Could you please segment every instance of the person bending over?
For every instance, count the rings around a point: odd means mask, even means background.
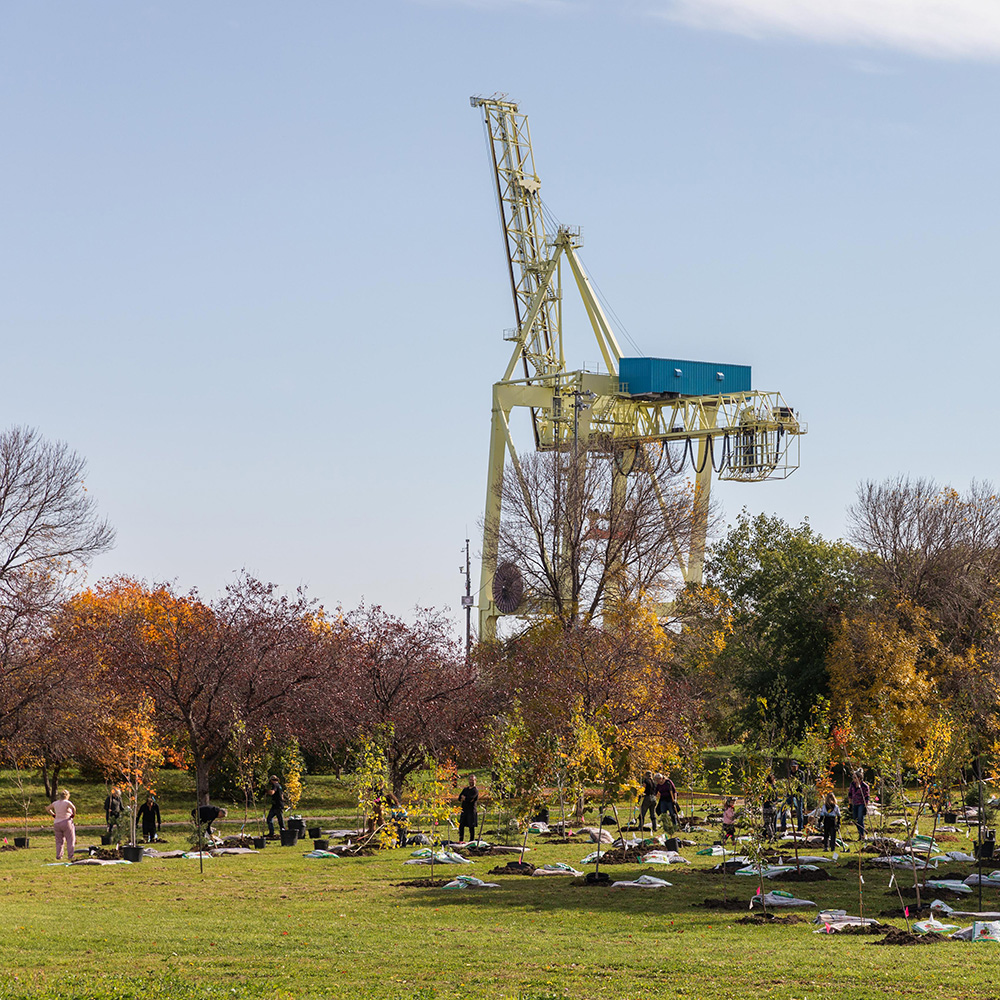
[[[206,827],[205,832],[206,837],[211,837],[215,834],[212,829],[212,823],[227,816],[227,809],[210,805],[202,805],[196,810],[192,810],[192,817],[197,816],[197,820],[199,827],[204,823]]]

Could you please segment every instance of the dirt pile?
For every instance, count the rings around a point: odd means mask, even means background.
[[[918,934],[898,928],[891,928],[882,940],[871,942],[872,945],[899,945],[901,946],[935,944],[949,939],[937,933]]]
[[[510,861],[504,866],[498,866],[490,870],[488,874],[495,875],[532,875],[536,867],[527,862]]]

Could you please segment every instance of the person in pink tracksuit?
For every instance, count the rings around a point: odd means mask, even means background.
[[[73,860],[75,845],[75,828],[74,821],[76,810],[70,799],[70,792],[64,789],[59,792],[57,799],[48,806],[47,810],[54,818],[54,827],[56,846],[56,861],[61,860],[63,852],[64,841],[66,847],[68,860]]]

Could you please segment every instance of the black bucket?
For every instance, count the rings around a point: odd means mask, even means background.
[[[259,837],[253,837],[253,845],[256,850],[261,850],[266,847],[267,841],[263,835]]]
[[[297,844],[299,836],[298,830],[289,828],[280,832],[281,847],[293,847]]]
[[[313,841],[314,850],[321,851],[327,851],[329,846],[329,839],[314,838]]]
[[[141,862],[144,856],[142,846],[136,845],[127,845],[120,848],[123,859],[134,863]]]

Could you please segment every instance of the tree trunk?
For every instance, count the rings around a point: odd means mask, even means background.
[[[210,795],[209,790],[209,764],[201,755],[193,753],[196,784],[196,798],[199,806],[209,804]]]

